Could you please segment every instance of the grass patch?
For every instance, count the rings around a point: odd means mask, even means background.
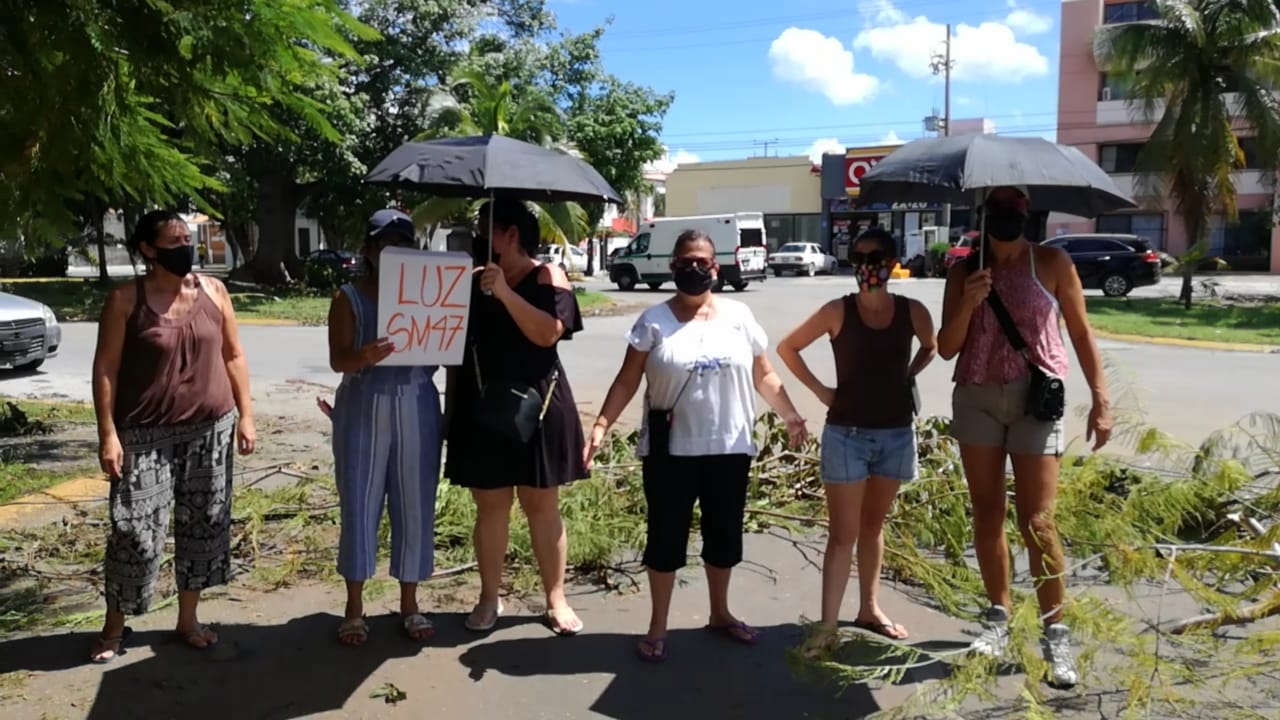
[[[91,406],[75,403],[60,403],[14,400],[0,397],[0,438],[26,438],[52,435],[59,424],[90,424],[94,422],[94,414]],[[17,444],[0,449],[0,506],[24,496],[82,476],[84,472],[72,471],[55,472],[43,470],[26,463],[14,461],[13,452],[22,443],[21,439]]]
[[[1110,333],[1146,337],[1265,345],[1280,345],[1280,303],[1227,304],[1199,299],[1189,311],[1173,299],[1091,297],[1086,299],[1090,322],[1098,330]]]
[[[0,460],[0,505],[4,505],[27,495],[38,492],[65,482],[83,477],[85,473],[80,471],[62,472],[49,472],[21,463],[11,463]]]
[[[242,321],[251,320],[296,324],[306,326],[326,326],[332,297],[328,296],[287,296],[279,297],[262,294],[239,293],[231,295],[238,320]]]

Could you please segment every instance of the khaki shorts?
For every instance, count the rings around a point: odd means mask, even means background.
[[[1002,448],[1011,454],[1025,455],[1062,456],[1064,449],[1064,429],[1062,421],[1042,421],[1029,416],[1025,411],[1029,385],[1029,377],[1006,384],[956,385],[953,392],[953,411],[950,435],[960,444],[973,446]]]

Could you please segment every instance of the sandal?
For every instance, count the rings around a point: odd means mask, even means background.
[[[89,659],[92,664],[108,664],[125,653],[125,645],[133,631],[126,625],[118,636],[110,637],[99,636],[92,647]],[[114,650],[109,646],[115,645]]]
[[[349,618],[343,620],[337,631],[337,639],[341,644],[354,647],[362,645],[366,642],[368,635],[368,628],[367,624],[363,618]]]
[[[852,624],[853,627],[875,634],[894,641],[902,641],[909,638],[909,634],[905,627],[893,622],[881,622],[877,620],[855,620]]]
[[[546,610],[544,617],[546,622],[555,635],[563,637],[572,637],[583,631],[584,624],[579,617],[568,608],[564,608],[573,616],[573,622],[569,625],[561,624],[555,610]]]
[[[474,632],[487,632],[492,630],[496,625],[498,620],[505,610],[503,603],[499,601],[494,609],[492,617],[486,622],[482,622],[479,618],[479,614],[484,607],[478,603],[474,608],[472,612],[464,621],[464,627],[468,630]]]
[[[725,625],[707,625],[706,629],[740,644],[751,646],[756,644],[760,637],[759,631],[740,621]]]
[[[178,630],[174,630],[177,637],[191,649],[201,651],[210,649],[216,646],[218,642],[216,636],[211,639],[212,632],[209,627],[198,623],[192,630],[185,632]],[[203,645],[197,644],[203,641]]]
[[[403,618],[402,625],[407,636],[412,640],[422,642],[430,640],[434,635],[434,629],[433,622],[420,613],[414,613]]]
[[[666,660],[667,656],[667,642],[665,637],[654,639],[644,638],[639,641],[636,646],[636,653],[638,658],[646,662],[655,663],[660,663]]]

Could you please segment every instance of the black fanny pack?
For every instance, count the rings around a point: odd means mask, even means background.
[[[1029,386],[1025,413],[1040,421],[1055,422],[1063,418],[1065,411],[1065,384],[1063,379],[1049,375],[1031,360],[1026,342],[1017,329],[1013,320],[999,296],[993,288],[988,295],[987,300],[1011,346],[1025,359],[1029,372]]]

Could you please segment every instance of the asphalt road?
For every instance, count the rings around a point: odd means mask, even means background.
[[[1216,351],[1102,341],[1101,345],[1113,367],[1115,403],[1133,409],[1139,403],[1151,423],[1191,443],[1255,410],[1280,411],[1280,355]],[[242,331],[256,393],[288,384],[296,388],[298,381],[333,387],[338,379],[327,367],[326,335],[322,328],[243,327]],[[562,356],[576,397],[585,412],[593,412],[605,394],[624,352],[623,334],[629,329],[636,312],[621,316],[588,318],[585,331],[562,347]],[[727,296],[747,302],[774,342],[825,301],[851,290],[851,279],[844,276],[808,278],[772,278],[741,293],[727,292]],[[62,351],[37,374],[0,379],[0,393],[18,396],[59,396],[79,400],[90,399],[89,373],[97,326],[78,323],[65,325]],[[949,414],[952,364],[937,359],[921,376],[920,386],[925,414]],[[895,291],[924,301],[938,322],[943,287],[940,280],[913,280],[896,283]],[[775,361],[813,431],[821,428],[821,405]],[[591,288],[604,290],[620,302],[640,306],[662,301],[668,293],[643,291],[625,293],[612,289],[602,280],[587,280]],[[821,377],[834,378],[830,352],[822,342],[810,348],[805,357]],[[1240,280],[1236,289],[1251,294],[1274,293],[1280,279],[1266,277]],[[1075,360],[1067,389],[1070,404],[1087,403],[1083,379]],[[1138,290],[1139,296],[1176,293],[1176,282],[1170,280],[1160,287]],[[1072,415],[1067,426],[1073,437],[1083,432],[1082,420]],[[635,400],[622,420],[629,422],[639,420],[639,399]],[[267,402],[261,412],[285,413]]]

